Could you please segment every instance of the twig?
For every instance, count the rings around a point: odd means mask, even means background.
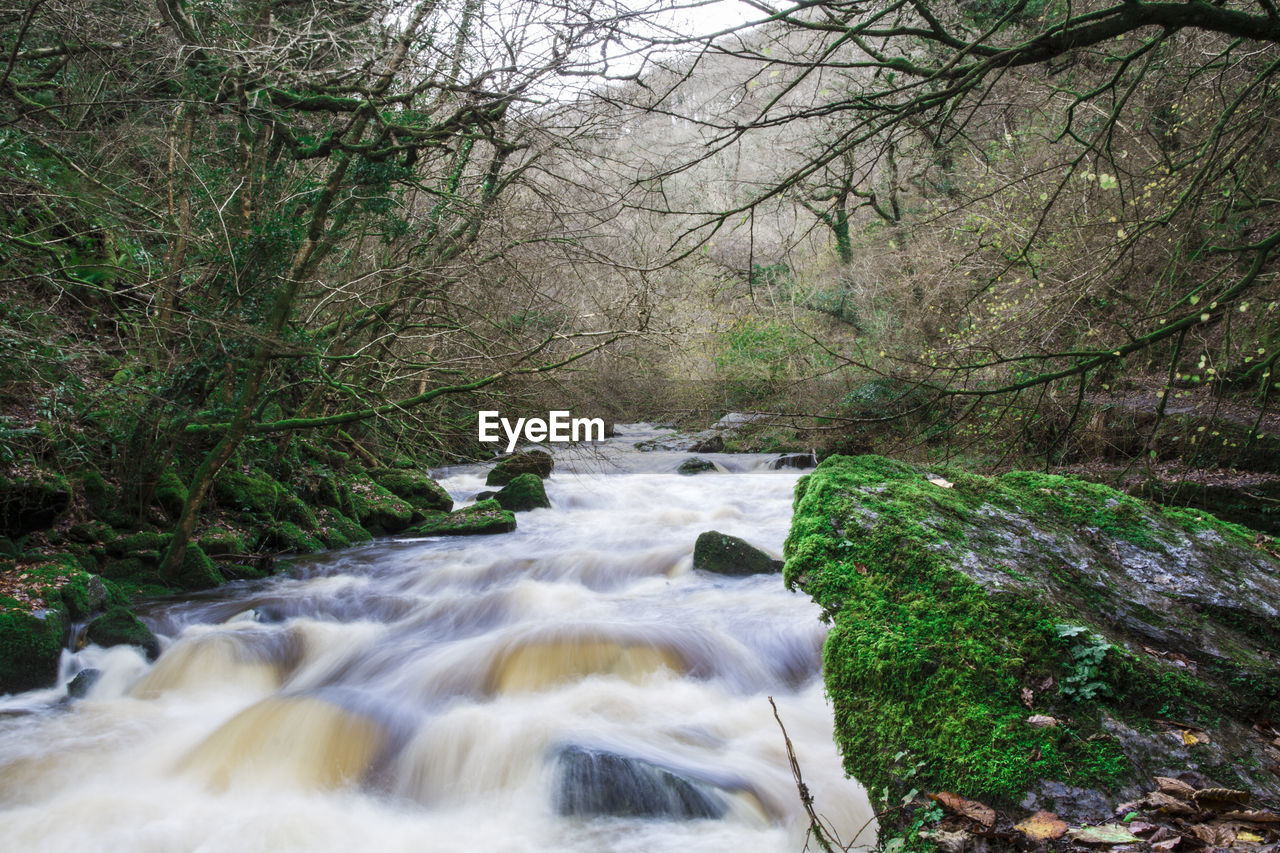
[[[801,771],[794,751],[792,742],[781,719],[774,699],[770,695],[769,701],[776,719],[783,734],[790,766],[802,804],[810,820],[809,833],[814,837],[824,853],[836,853],[820,819],[814,810],[812,795],[802,779]],[[848,848],[840,847],[841,851]]]

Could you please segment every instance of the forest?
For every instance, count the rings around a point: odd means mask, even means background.
[[[0,695],[70,687],[86,644],[143,648],[149,691],[206,614],[171,615],[326,574],[300,556],[358,554],[407,538],[510,531],[545,509],[594,507],[597,493],[561,495],[611,466],[635,475],[710,473],[676,481],[675,495],[769,455],[815,471],[774,491],[689,494],[690,511],[756,494],[769,570],[817,603],[793,618],[821,626],[823,726],[880,822],[878,841],[822,818],[792,753],[782,795],[685,773],[687,762],[631,755],[626,770],[697,818],[755,810],[802,833],[758,849],[995,849],[1275,847],[1280,793],[1280,376],[1280,12],[1271,0],[261,0],[12,0],[0,16]],[[599,421],[629,449],[588,462],[516,453],[474,484],[471,473],[517,443],[484,439],[482,417],[546,418],[551,411]],[[326,706],[297,731],[378,747],[328,759],[340,778],[422,778],[386,769],[421,741],[374,714],[356,724]],[[555,632],[539,654],[585,657],[588,672],[713,671],[687,643],[585,635],[570,653]],[[585,745],[558,754],[564,778],[601,791],[622,765]],[[647,491],[617,508],[641,525],[687,523]],[[718,836],[672,837],[640,849],[742,849]],[[1215,750],[1212,759],[1151,746],[1160,730]],[[484,545],[503,566],[540,566],[508,545]],[[504,693],[512,658],[497,657],[483,689]],[[373,609],[349,618],[397,625],[407,612]],[[0,783],[0,814],[30,802]],[[35,760],[0,750],[5,775]],[[679,578],[692,540],[661,571]],[[348,620],[285,608],[280,619]],[[236,646],[235,666],[268,654]],[[159,849],[197,849],[196,835]],[[528,849],[571,849],[538,837]],[[323,849],[297,840],[270,849]]]

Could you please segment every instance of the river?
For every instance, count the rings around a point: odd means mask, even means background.
[[[596,446],[561,449],[546,489],[554,508],[519,514],[517,532],[498,536],[392,540],[296,559],[289,573],[148,605],[138,611],[163,639],[165,652],[151,665],[135,649],[89,647],[65,656],[60,686],[4,700],[0,720],[0,849],[54,851],[512,851],[801,853],[808,828],[768,696],[774,697],[819,810],[847,843],[870,816],[866,794],[841,771],[819,669],[824,628],[806,595],[785,591],[779,575],[732,578],[691,571],[691,553],[698,533],[715,528],[780,555],[790,520],[796,470],[768,470],[769,455],[704,454],[722,469],[688,477],[674,473],[687,454],[633,448],[663,431],[643,425],[619,425],[620,436]],[[460,502],[483,489],[484,468],[467,466],[440,471],[440,483]],[[104,672],[85,699],[64,702],[66,677],[87,666]]]

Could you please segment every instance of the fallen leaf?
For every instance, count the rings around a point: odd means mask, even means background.
[[[1217,847],[1229,847],[1235,838],[1235,832],[1228,827],[1203,824],[1198,824],[1190,827],[1190,831],[1200,840],[1207,845]]]
[[[1179,845],[1182,840],[1181,835],[1161,841],[1152,843],[1151,847],[1155,850],[1166,853],[1175,849]]]
[[[1026,687],[1022,687],[1020,693],[1023,704],[1029,709],[1033,707],[1034,695],[1032,691]]]
[[[1132,820],[1127,823],[1127,827],[1130,832],[1139,836],[1154,832],[1157,828],[1156,824],[1152,824],[1137,820]]]
[[[1252,843],[1260,843],[1264,841],[1263,836],[1249,831],[1237,831],[1235,839],[1237,841],[1242,841]]]
[[[952,488],[954,484],[939,476],[932,476],[927,479],[930,483],[943,488]]]
[[[1050,716],[1044,715],[1032,715],[1026,719],[1026,723],[1034,727],[1053,727],[1058,724],[1058,720]]]
[[[1190,731],[1183,730],[1181,734],[1184,745],[1192,745],[1201,742],[1201,738],[1194,733]]]
[[[1106,824],[1099,826],[1078,828],[1070,832],[1072,840],[1084,844],[1102,846],[1110,846],[1133,843],[1140,840],[1122,826],[1118,824]]]
[[[986,829],[990,828],[995,824],[996,815],[993,809],[981,803],[963,798],[953,793],[944,791],[936,794],[932,793],[928,794],[928,798],[936,802],[952,813],[969,819]]]
[[[1210,788],[1195,791],[1192,799],[1197,806],[1203,809],[1220,809],[1237,805],[1247,805],[1249,800],[1249,794],[1243,791],[1221,788]]]
[[[1173,816],[1190,816],[1197,813],[1196,807],[1182,800],[1161,792],[1151,792],[1144,800],[1145,808],[1155,813]]]
[[[1042,810],[1037,812],[1028,818],[1015,825],[1015,829],[1033,839],[1040,840],[1055,840],[1065,835],[1069,826],[1054,813]]]
[[[1240,811],[1238,810],[1222,814],[1223,819],[1235,820],[1257,824],[1280,824],[1280,816],[1272,812],[1262,811]]]
[[[1195,788],[1188,784],[1175,778],[1165,777],[1155,777],[1155,781],[1160,792],[1177,797],[1181,799],[1189,800],[1193,798],[1195,793]]]

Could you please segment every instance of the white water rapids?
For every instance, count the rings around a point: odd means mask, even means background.
[[[619,437],[594,448],[560,449],[547,491],[554,508],[518,514],[518,531],[498,536],[391,540],[299,559],[287,575],[154,604],[140,611],[167,646],[153,666],[136,649],[88,647],[65,659],[63,685],[4,701],[0,721],[0,849],[18,851],[503,851],[801,853],[808,828],[768,696],[774,697],[817,805],[846,843],[870,818],[866,794],[841,770],[819,672],[823,628],[808,597],[786,591],[778,574],[735,579],[690,570],[697,534],[712,529],[742,537],[778,556],[789,525],[796,470],[767,471],[768,456],[707,454],[722,470],[689,477],[674,472],[687,453],[634,451],[633,444],[658,432],[624,424]],[[441,472],[441,483],[460,502],[483,490],[484,469],[472,465]],[[65,676],[86,665],[104,671],[86,698],[64,703]]]

